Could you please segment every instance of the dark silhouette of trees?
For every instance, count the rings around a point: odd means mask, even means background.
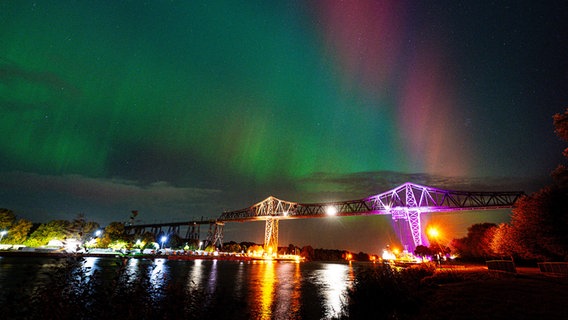
[[[301,250],[301,254],[300,252],[301,257],[303,257],[307,260],[313,260],[314,256],[314,251],[313,247],[309,246],[304,246]]]
[[[423,245],[418,245],[415,249],[414,251],[414,255],[424,258],[425,257],[432,256],[433,253],[432,252],[429,247]]]
[[[568,188],[556,185],[542,189],[529,196],[524,197],[517,202],[516,208],[514,208],[511,223],[513,230],[512,235],[518,244],[516,251],[522,258],[544,260],[568,260],[568,213]]]
[[[511,224],[509,226],[501,225],[495,230],[495,235],[490,244],[495,254],[516,255],[526,259],[549,260],[561,260],[568,261],[568,203],[568,168],[561,163],[552,173],[553,183],[530,195],[522,197],[517,203],[512,212]],[[564,141],[568,142],[568,109],[562,114],[553,115],[553,122],[556,134]],[[568,147],[563,152],[564,156],[568,158]]]
[[[234,241],[231,241],[227,243],[224,243],[222,247],[222,251],[229,252],[241,252],[242,250],[242,249],[241,245],[240,245]]]
[[[471,259],[475,260],[480,259],[485,259],[493,255],[490,244],[497,225],[492,223],[482,223],[478,224],[475,224],[469,227],[466,237],[452,240],[452,245],[459,256],[465,259]]]

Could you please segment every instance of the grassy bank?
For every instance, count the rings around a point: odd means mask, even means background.
[[[446,269],[434,269],[430,266],[419,266],[396,273],[387,266],[378,266],[373,269],[363,270],[356,277],[353,289],[350,291],[345,305],[343,319],[510,319],[565,319],[568,314],[568,279],[548,276],[535,272],[508,273],[489,271],[482,267]]]
[[[442,271],[431,278],[431,284],[425,287],[421,293],[422,305],[415,319],[566,319],[568,315],[568,278],[557,278],[541,275],[514,274],[483,271],[476,272],[458,271],[451,271],[455,274],[445,275]],[[451,277],[451,281],[446,280]]]

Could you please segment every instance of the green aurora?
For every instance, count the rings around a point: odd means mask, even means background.
[[[551,116],[562,111],[567,102],[565,51],[565,12],[552,5],[522,4],[512,10],[493,4],[452,4],[441,1],[417,3],[392,1],[364,1],[353,4],[313,1],[264,2],[260,1],[151,2],[125,1],[4,1],[0,3],[0,176],[5,184],[0,190],[0,204],[34,220],[69,219],[81,211],[104,224],[127,216],[130,209],[138,209],[145,221],[186,219],[190,216],[217,216],[223,210],[233,210],[250,205],[272,194],[286,200],[307,202],[348,200],[379,193],[407,181],[457,189],[520,189],[535,191],[561,159],[562,145],[554,135]]]

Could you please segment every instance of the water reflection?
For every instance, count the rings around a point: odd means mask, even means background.
[[[210,272],[209,271],[208,284],[209,294],[213,295],[215,291],[217,283],[217,260],[213,260]]]
[[[203,273],[203,269],[202,260],[194,260],[194,264],[190,270],[190,274],[188,284],[189,289],[194,290],[198,289],[200,287],[201,283],[201,278]]]
[[[351,263],[347,265],[341,264],[334,264],[330,263],[328,264],[324,264],[322,269],[316,271],[316,282],[321,294],[324,299],[326,310],[326,318],[329,318],[338,316],[341,310],[343,300],[345,299],[346,293],[353,279],[353,267]]]
[[[76,292],[84,299],[102,299],[99,293],[112,292],[125,292],[135,294],[132,303],[164,305],[170,310],[181,308],[180,314],[190,311],[214,318],[249,319],[327,319],[336,317],[341,310],[345,295],[353,280],[354,267],[350,264],[309,262],[303,263],[268,261],[245,262],[241,261],[196,260],[188,261],[170,261],[166,259],[130,259],[90,257],[63,263],[68,260],[38,258],[32,259],[4,258],[0,260],[0,305],[9,301],[27,301],[40,288],[56,294],[48,285],[68,281],[60,290],[68,286],[86,287],[90,290]],[[57,275],[67,272],[74,278]],[[76,275],[81,275],[82,281],[73,280]]]
[[[129,283],[134,283],[138,278],[140,267],[140,260],[138,259],[129,259],[126,263],[126,274]]]
[[[301,265],[298,263],[293,263],[269,261],[262,261],[260,262],[253,262],[248,268],[253,272],[250,279],[247,284],[250,293],[249,298],[253,318],[258,319],[300,319],[302,288],[302,278]]]
[[[274,314],[276,319],[294,319],[299,317],[301,302],[300,304],[301,292],[301,271],[299,263],[279,263],[277,270],[277,279],[278,277],[277,291],[278,299],[276,303]]]
[[[275,263],[271,261],[267,261],[260,264],[260,273],[262,277],[262,280],[260,284],[260,297],[261,295],[260,304],[260,319],[271,319],[272,312],[271,311],[274,295],[274,287],[276,280],[274,276]]]
[[[100,258],[96,257],[86,257],[82,269],[85,276],[92,277],[95,272],[97,268],[97,263]]]
[[[245,281],[245,265],[243,261],[239,261],[235,277],[234,292],[235,297],[239,299],[243,298],[242,292],[244,291],[246,284],[244,283]]]
[[[159,258],[154,260],[154,267],[151,271],[150,280],[151,285],[154,292],[159,292],[160,289],[166,286],[167,280],[167,276],[168,266],[166,263],[167,259]]]

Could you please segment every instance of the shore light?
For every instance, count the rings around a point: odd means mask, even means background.
[[[162,236],[161,239],[161,248],[163,248],[164,243],[167,241],[168,237],[166,236]]]

